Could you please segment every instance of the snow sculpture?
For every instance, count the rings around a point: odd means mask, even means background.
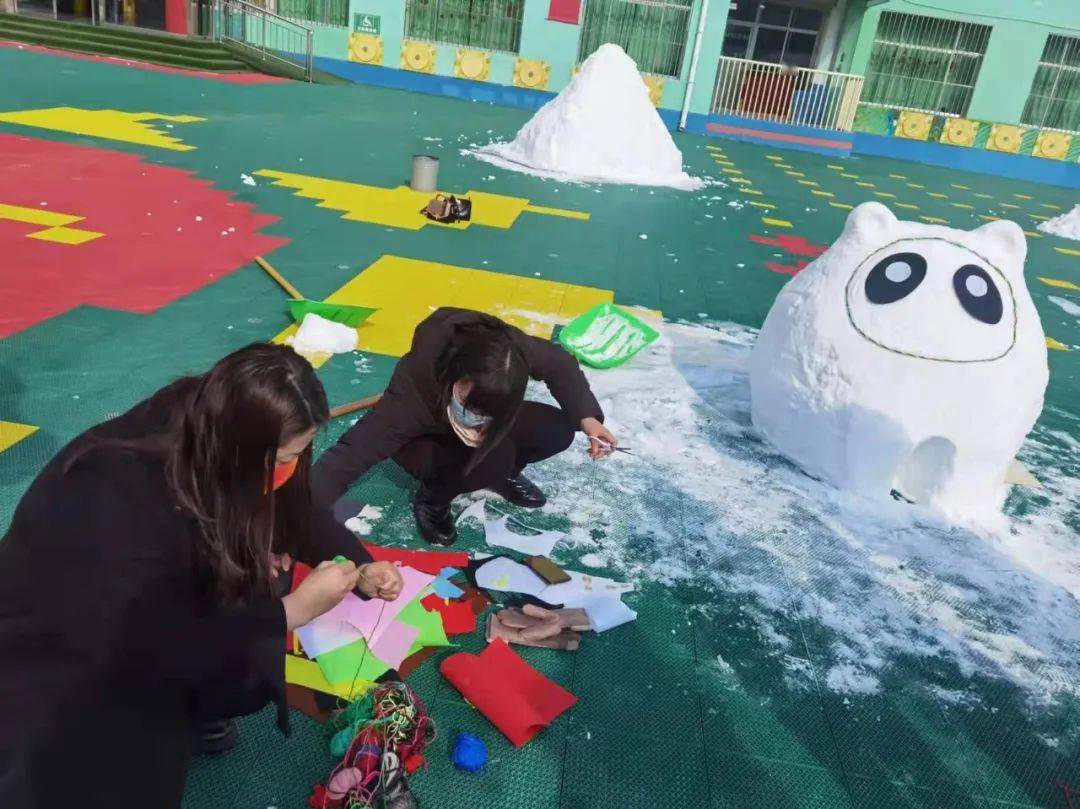
[[[1005,473],[1041,411],[1048,378],[1047,354],[1044,331],[1022,275],[1027,246],[1018,224],[995,220],[971,232],[898,220],[885,206],[870,201],[853,209],[838,240],[782,289],[770,310],[753,351],[750,366],[753,424],[781,451],[811,475],[860,494],[886,498],[893,490],[958,522],[987,525],[997,518],[1006,493]]]

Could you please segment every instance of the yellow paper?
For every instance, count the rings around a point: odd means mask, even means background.
[[[332,686],[326,679],[318,665],[313,661],[287,654],[285,666],[285,679],[287,683],[302,686],[348,700],[354,699],[362,695],[374,684],[362,681],[350,682],[343,682]]]

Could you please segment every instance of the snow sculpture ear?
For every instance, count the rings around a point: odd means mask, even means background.
[[[864,238],[872,238],[880,235],[896,224],[897,220],[893,213],[885,206],[876,202],[866,202],[859,205],[849,214],[844,228],[843,237],[854,236]]]
[[[974,250],[991,258],[1000,269],[1010,274],[1014,279],[1022,277],[1027,250],[1026,240],[1021,227],[1015,222],[1008,220],[994,220],[972,231]]]

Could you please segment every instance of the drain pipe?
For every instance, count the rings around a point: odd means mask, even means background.
[[[694,88],[697,69],[702,41],[707,19],[709,4],[709,0],[702,0],[702,5],[695,37],[688,78],[679,124],[679,131],[685,131],[691,100],[692,92]]]

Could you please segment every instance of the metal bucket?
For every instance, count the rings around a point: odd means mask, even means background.
[[[437,192],[438,182],[439,158],[428,155],[414,155],[412,159],[412,174],[410,186],[412,190],[423,192]]]

